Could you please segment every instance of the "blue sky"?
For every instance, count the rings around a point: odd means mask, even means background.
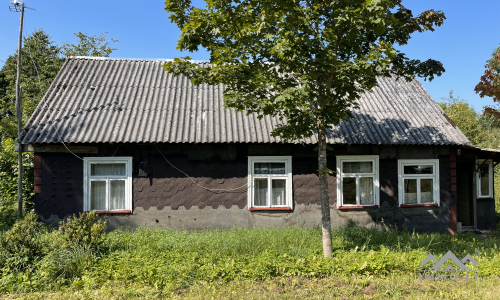
[[[111,57],[130,58],[171,58],[188,55],[195,60],[208,60],[208,52],[202,51],[195,53],[181,53],[175,48],[179,32],[177,27],[169,22],[168,15],[164,10],[164,1],[139,1],[117,0],[97,1],[93,0],[79,1],[55,1],[25,0],[26,6],[35,8],[36,11],[26,10],[25,27],[28,34],[35,29],[41,27],[49,34],[56,43],[69,42],[76,42],[76,37],[72,34],[81,31],[93,35],[102,32],[109,32],[108,37],[119,40],[114,46],[119,49],[112,53]],[[400,48],[408,57],[424,60],[431,58],[442,61],[447,73],[431,82],[422,82],[433,98],[438,101],[447,96],[450,90],[454,90],[454,95],[465,99],[480,111],[484,105],[492,104],[491,98],[481,98],[473,92],[484,70],[484,65],[500,42],[500,30],[498,30],[498,13],[500,9],[500,0],[467,1],[463,0],[406,0],[402,3],[416,14],[427,9],[443,10],[448,20],[434,32],[416,33],[405,47]],[[0,0],[0,60],[4,60],[15,51],[17,44],[19,13],[9,12],[9,0]]]

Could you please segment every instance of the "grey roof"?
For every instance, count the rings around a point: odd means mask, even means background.
[[[280,138],[274,138],[269,135],[279,121],[276,117],[266,116],[260,120],[253,114],[238,113],[233,109],[223,109],[223,97],[224,85],[194,85],[184,76],[175,77],[162,69],[165,60],[91,58],[87,57],[74,57],[67,60],[27,124],[22,136],[22,143],[59,143],[61,138],[67,143],[99,143],[118,142],[133,143],[156,142],[179,143],[230,143],[235,142],[258,143],[280,143]],[[462,145],[470,143],[460,130],[451,122],[417,79],[410,82],[388,78],[379,78],[379,85],[370,93],[364,94],[359,101],[360,109],[354,110],[354,120],[343,121],[328,132],[328,142],[332,144],[405,144]],[[299,141],[309,144],[317,142],[317,136]]]

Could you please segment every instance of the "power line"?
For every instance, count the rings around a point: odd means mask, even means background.
[[[47,101],[43,101],[43,95],[46,93],[42,93],[42,86],[39,72],[31,52],[31,48],[29,44],[29,42],[25,43],[28,47],[28,52],[35,70],[36,71],[39,84],[39,90],[41,98],[41,100],[47,109],[48,112],[50,109],[46,102]],[[55,126],[55,122],[52,122],[55,129],[57,135],[64,146],[69,152],[79,159],[85,161],[85,159],[80,157],[70,150],[66,145],[63,138],[61,136],[56,125]],[[27,41],[26,34],[26,29],[24,28],[25,33],[24,37]]]

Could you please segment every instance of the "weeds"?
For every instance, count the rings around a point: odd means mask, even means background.
[[[430,252],[438,258],[450,250],[462,259],[469,252],[480,264],[480,277],[487,277],[500,273],[499,237],[486,238],[471,234],[455,235],[418,233],[393,229],[385,231],[374,228],[370,229],[352,226],[332,230],[334,257],[322,258],[321,230],[317,228],[290,227],[286,228],[264,228],[220,230],[182,231],[167,229],[157,229],[153,230],[141,228],[134,231],[126,229],[118,230],[103,235],[99,252],[81,243],[74,243],[72,247],[49,247],[44,258],[23,272],[4,276],[0,281],[3,291],[52,290],[67,287],[89,291],[101,286],[119,283],[150,287],[167,294],[185,289],[195,284],[210,282],[267,281],[275,278],[298,277],[311,279],[335,276],[339,278],[365,278],[367,286],[372,278],[390,276],[417,276],[420,263]],[[56,237],[66,242],[60,235],[48,231],[39,238]],[[54,240],[54,246],[61,242]]]

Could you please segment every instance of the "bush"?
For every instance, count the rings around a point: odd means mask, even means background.
[[[17,206],[12,199],[4,197],[0,197],[0,232],[3,231],[7,230],[12,227],[12,226],[15,222],[17,217]]]
[[[0,267],[6,267],[10,269],[16,269],[21,270],[25,269],[42,256],[42,246],[39,239],[40,229],[40,224],[37,216],[34,212],[30,212],[21,220],[15,223],[11,229],[0,235]]]
[[[41,274],[44,279],[52,280],[81,278],[86,270],[95,262],[97,258],[94,251],[90,247],[83,245],[77,244],[72,246],[59,249],[52,252],[43,259],[40,262],[38,266]]]
[[[11,227],[16,216],[17,203],[18,181],[17,182],[18,172],[18,155],[15,149],[16,142],[12,139],[7,139],[0,143],[0,230],[4,230]],[[34,182],[33,153],[24,153],[23,156],[23,168],[24,166],[22,188],[23,208],[25,212],[31,211],[34,207]]]
[[[79,245],[85,246],[93,250],[98,250],[103,241],[103,235],[107,226],[107,221],[97,220],[97,214],[93,211],[88,213],[80,213],[78,218],[75,214],[65,221],[61,221],[59,231],[70,246]]]

